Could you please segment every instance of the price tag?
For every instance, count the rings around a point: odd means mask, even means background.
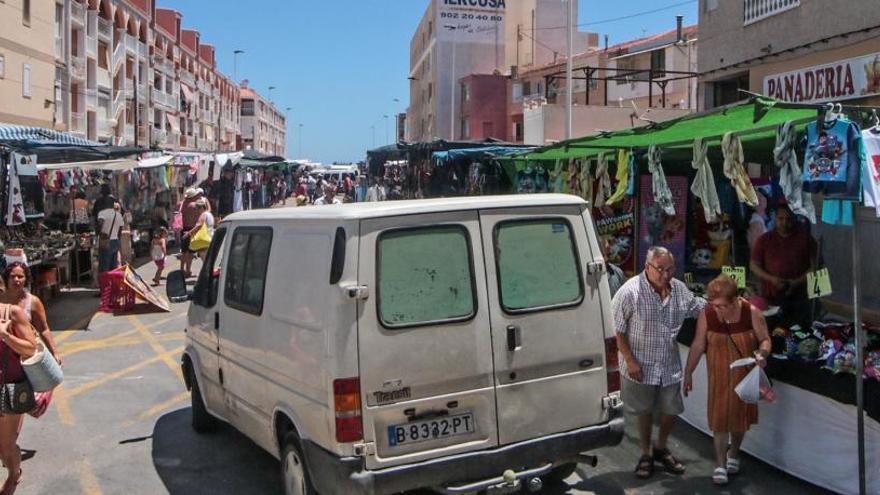
[[[832,289],[829,272],[826,267],[815,272],[809,272],[807,275],[807,289],[809,298],[812,299],[823,297],[832,294]]]
[[[736,282],[737,288],[742,289],[746,288],[746,271],[745,267],[737,266],[738,267],[724,266],[722,268],[722,273],[733,278]]]

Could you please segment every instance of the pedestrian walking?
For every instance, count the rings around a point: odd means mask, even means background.
[[[198,221],[202,212],[195,203],[201,197],[201,193],[196,188],[188,188],[184,194],[184,201],[181,207],[182,217],[181,252],[181,266],[186,278],[192,277],[191,267],[193,259],[193,253],[190,249],[190,240],[189,233],[194,228]]]
[[[624,283],[613,299],[612,309],[621,365],[621,397],[627,411],[637,417],[641,455],[635,470],[636,476],[645,480],[653,474],[655,460],[672,474],[683,474],[686,467],[667,449],[667,440],[674,424],[675,417],[683,412],[684,408],[681,395],[682,369],[676,338],[684,319],[698,317],[706,305],[705,300],[697,297],[681,281],[674,279],[675,261],[668,249],[661,247],[653,247],[648,250],[646,263],[642,273]],[[659,431],[656,443],[652,443],[654,413],[659,415]]]
[[[324,195],[314,201],[314,205],[341,205],[342,203],[336,196],[337,189],[337,185],[331,182],[324,185]]]
[[[28,382],[20,360],[33,356],[37,349],[36,338],[24,310],[16,304],[0,303],[0,378],[2,387],[21,389],[23,394],[28,394],[26,386],[17,386]],[[32,390],[29,396],[23,397],[19,394],[13,397],[6,393],[0,401],[0,460],[7,469],[8,475],[0,490],[1,495],[13,495],[22,478],[21,459],[21,451],[17,444],[22,422],[22,414],[29,411],[22,408],[33,409],[35,399]]]
[[[753,356],[759,366],[764,367],[772,346],[766,322],[761,312],[744,299],[738,297],[736,281],[726,275],[721,275],[708,284],[707,293],[710,304],[699,317],[695,337],[689,351],[683,387],[685,397],[693,388],[692,375],[705,351],[707,361],[708,389],[708,425],[714,436],[713,441],[717,464],[712,477],[714,483],[721,485],[727,484],[729,475],[738,474],[740,470],[739,457],[740,447],[749,428],[758,422],[758,405],[745,403],[736,393],[734,388],[751,370],[745,367],[730,368],[730,364],[739,359]]]
[[[109,207],[102,210],[97,214],[98,236],[99,266],[99,272],[103,273],[114,269],[119,266],[120,238],[120,234],[124,225],[124,219],[120,211],[120,206],[117,201]]]
[[[157,286],[161,283],[161,279],[165,264],[167,253],[167,244],[168,230],[164,227],[159,227],[154,236],[151,243],[151,257],[156,267],[156,272],[153,281],[153,286]]]
[[[199,212],[199,216],[197,221],[193,228],[184,233],[184,237],[189,240],[190,245],[193,238],[202,227],[204,225],[207,230],[209,239],[213,237],[215,223],[213,215],[209,209],[207,199],[201,198],[193,203]],[[209,246],[191,246],[190,252],[198,255],[203,260]]]

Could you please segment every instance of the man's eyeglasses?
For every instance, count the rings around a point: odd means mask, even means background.
[[[647,264],[657,271],[662,274],[671,274],[673,273],[675,269],[674,264],[673,266],[665,267],[660,267],[651,263]]]

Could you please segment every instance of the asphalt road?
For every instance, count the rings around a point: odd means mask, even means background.
[[[114,316],[95,312],[99,302],[89,291],[67,292],[49,304],[50,322],[65,359],[65,382],[56,392],[50,411],[41,419],[27,418],[19,443],[30,455],[23,465],[23,480],[17,494],[145,494],[216,495],[281,494],[277,461],[228,425],[209,435],[197,435],[190,427],[189,394],[185,392],[178,365],[183,343],[186,305],[175,305],[170,313],[153,313],[140,306],[134,315]],[[721,490],[711,484],[711,439],[681,422],[674,432],[670,447],[688,467],[686,475],[679,477],[658,473],[649,481],[637,481],[631,473],[639,454],[631,426],[622,445],[597,451],[600,460],[597,468],[582,467],[562,485],[545,487],[545,494],[637,494],[698,493],[800,495],[824,492],[747,456],[743,460],[743,473]],[[138,270],[146,278],[152,278],[151,265]]]

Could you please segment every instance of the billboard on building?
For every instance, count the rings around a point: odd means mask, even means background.
[[[770,75],[763,79],[763,94],[788,102],[809,103],[860,98],[880,94],[880,53],[843,60],[828,64],[820,65],[783,73]]]
[[[460,43],[475,43],[494,44],[503,43],[505,34],[504,25],[507,0],[438,0],[436,27],[438,41],[452,41]]]

